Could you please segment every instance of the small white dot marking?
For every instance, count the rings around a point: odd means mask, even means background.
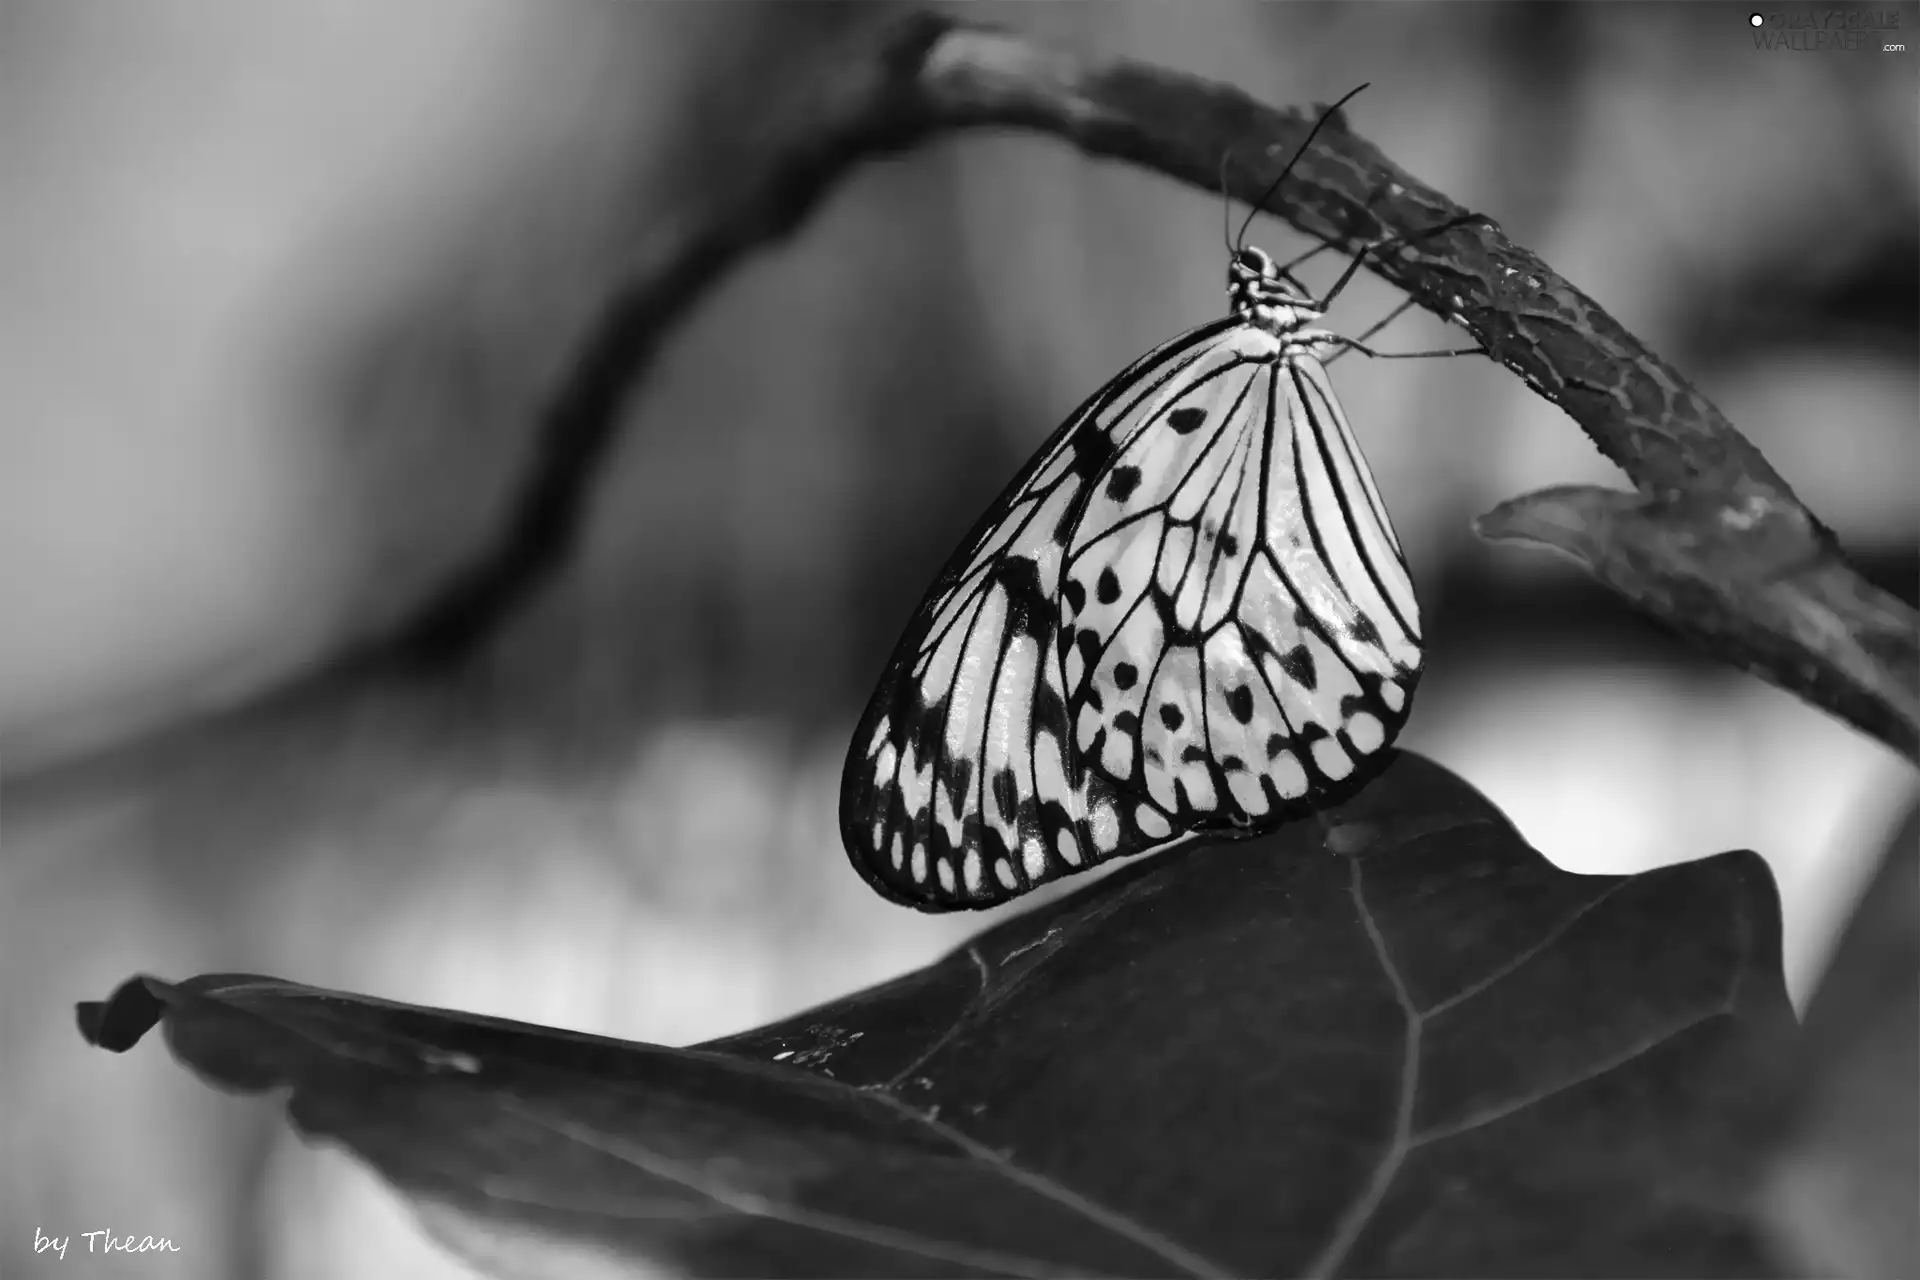
[[[1323,738],[1314,742],[1311,749],[1314,762],[1317,768],[1330,779],[1337,781],[1346,777],[1352,772],[1353,762],[1337,741],[1331,738]]]
[[[1305,795],[1308,790],[1308,779],[1302,766],[1291,751],[1283,751],[1269,764],[1268,773],[1273,780],[1277,791],[1284,799],[1295,799]]]
[[[1252,816],[1259,816],[1267,812],[1268,804],[1264,791],[1255,775],[1237,770],[1228,777],[1229,789],[1242,811]]]
[[[1023,868],[1029,880],[1036,882],[1045,878],[1046,872],[1045,844],[1038,833],[1030,833],[1022,839],[1021,854]]]
[[[1055,845],[1056,851],[1062,859],[1071,865],[1078,866],[1081,860],[1079,846],[1070,830],[1063,829],[1057,833]]]

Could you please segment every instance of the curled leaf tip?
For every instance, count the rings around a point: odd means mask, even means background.
[[[137,976],[126,981],[104,1002],[91,1001],[81,1002],[76,1006],[76,1018],[80,1032],[90,1044],[117,1053],[130,1049],[160,1020],[164,1007],[143,977]]]

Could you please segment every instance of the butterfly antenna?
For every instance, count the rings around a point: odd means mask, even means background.
[[[1227,172],[1232,153],[1231,146],[1223,154],[1220,165],[1219,188],[1223,198],[1223,242],[1230,258],[1236,253],[1231,237],[1231,198],[1227,188]]]
[[[1324,125],[1337,114],[1344,105],[1360,92],[1368,87],[1368,83],[1364,83],[1348,93],[1321,114],[1278,176],[1260,199],[1251,208],[1243,223],[1232,247],[1237,252],[1255,215],[1263,210],[1266,203],[1277,191],[1299,159],[1310,146]]]

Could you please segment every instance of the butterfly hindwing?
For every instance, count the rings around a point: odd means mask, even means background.
[[[990,905],[1043,882],[1160,840],[1170,827],[1136,822],[1137,805],[1106,775],[1084,768],[1069,741],[1057,597],[1067,538],[1079,519],[1090,484],[1109,466],[1118,434],[1139,421],[1234,324],[1221,320],[1168,343],[1143,357],[1071,415],[984,516],[940,575],[903,636],[858,727],[841,788],[841,833],[856,867],[883,896],[931,910]]]
[[[1076,750],[1124,787],[1151,799],[1175,831],[1243,831],[1331,798],[1397,730],[1420,659],[1410,583],[1376,492],[1311,347],[1248,328],[1198,362],[1143,427],[1120,438],[1111,467],[1096,480],[1068,551],[1061,605],[1064,622],[1076,629],[1065,671]]]
[[[1285,800],[1304,774],[1308,803],[1350,790],[1372,770],[1365,767],[1404,722],[1423,656],[1411,580],[1360,453],[1317,359],[1285,361],[1275,368],[1276,439],[1267,459],[1267,531],[1260,558],[1243,591],[1238,608],[1250,651],[1280,711],[1281,730],[1269,736],[1276,789]]]

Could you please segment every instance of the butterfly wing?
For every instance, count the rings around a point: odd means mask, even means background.
[[[857,728],[843,777],[840,810],[843,842],[856,869],[885,898],[930,910],[991,906],[1042,882],[1144,846],[1142,833],[1123,831],[1123,817],[1135,808],[1108,777],[1080,767],[1069,742],[1057,596],[1066,545],[1091,483],[1109,466],[1118,442],[1178,395],[1239,325],[1222,319],[1156,348],[1106,385],[1070,416],[994,503],[941,573],[907,627]]]
[[[1138,800],[1132,825],[1148,836],[1257,832],[1348,795],[1371,776],[1406,717],[1423,658],[1413,587],[1379,495],[1311,344],[1246,328],[1233,335],[1231,365],[1165,416],[1166,431],[1150,431],[1127,443],[1094,487],[1068,544],[1061,594],[1064,678],[1076,753]]]
[[[1364,780],[1404,718],[1421,661],[1412,588],[1377,493],[1320,365],[1297,344],[1229,318],[1188,333],[1137,361],[1072,415],[988,512],[935,583],[903,637],[857,730],[841,788],[841,833],[855,867],[883,896],[928,910],[991,906],[1058,876],[1209,832],[1246,834],[1343,795]]]

